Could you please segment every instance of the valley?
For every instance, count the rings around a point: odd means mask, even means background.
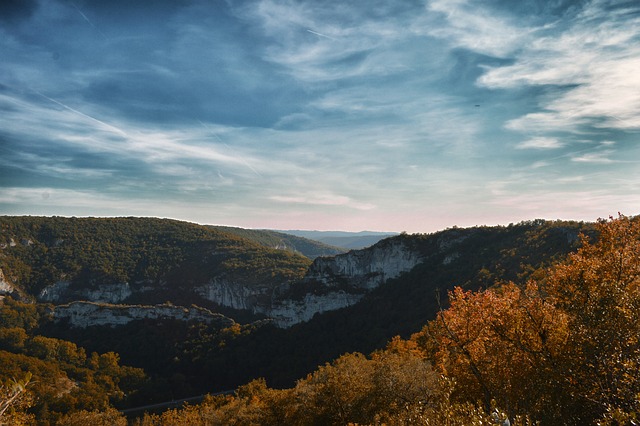
[[[74,355],[78,369],[91,357],[113,356],[116,367],[137,378],[120,381],[125,387],[103,400],[103,404],[124,409],[237,388],[260,377],[274,389],[287,389],[324,364],[349,353],[373,353],[386,347],[394,337],[409,339],[447,308],[447,294],[456,288],[466,291],[483,291],[509,281],[521,286],[544,275],[547,268],[579,249],[582,235],[597,235],[594,223],[535,220],[497,227],[453,228],[432,234],[398,234],[364,249],[307,257],[291,244],[274,243],[270,232],[267,239],[258,231],[209,227],[183,222],[143,218],[95,219],[24,217],[1,217],[0,262],[3,319],[12,318],[5,326],[2,348],[7,358],[24,357],[30,361],[5,373],[31,370],[43,352],[34,351],[34,341],[45,341]],[[47,360],[56,371],[49,379],[39,376],[48,407],[36,403],[35,410],[47,410],[54,416],[82,408],[86,403],[72,402],[51,383],[74,376],[69,367],[53,367],[62,360],[55,356]],[[93,374],[101,374],[97,363]]]

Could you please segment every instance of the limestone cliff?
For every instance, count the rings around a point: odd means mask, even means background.
[[[184,292],[193,294],[195,303],[201,298],[227,308],[249,311],[272,319],[277,326],[285,328],[311,319],[314,315],[354,305],[368,292],[376,288],[389,279],[396,278],[401,274],[409,271],[422,261],[422,255],[410,246],[407,238],[397,237],[382,241],[366,249],[352,251],[332,257],[320,257],[315,259],[302,280],[275,284],[248,283],[225,274],[211,277],[208,282],[193,286]],[[72,288],[70,281],[59,281],[42,290],[37,298],[43,302],[62,303],[78,300],[103,303],[102,305],[89,303],[79,304],[73,303],[56,308],[56,317],[70,317],[74,324],[122,324],[139,317],[152,318],[151,309],[162,309],[158,307],[135,308],[125,305],[118,311],[114,307],[106,309],[104,304],[124,303],[131,296],[140,298],[143,292],[160,292],[162,288],[151,289],[140,285],[130,286],[128,282],[95,286],[88,288]]]
[[[329,287],[336,287],[346,282],[348,287],[369,290],[377,287],[388,279],[398,277],[401,273],[409,271],[421,261],[421,255],[409,247],[402,238],[393,238],[382,242],[366,249],[353,251],[330,258],[318,258],[311,266],[305,278],[306,281],[317,281]]]
[[[226,277],[213,277],[208,283],[194,288],[195,293],[207,300],[211,301],[219,305],[239,310],[248,310],[254,312],[258,312],[259,306],[268,303],[273,292],[273,287],[261,285],[256,285],[248,286],[242,282]]]
[[[46,287],[39,293],[38,298],[40,301],[53,303],[70,301],[71,300],[85,300],[94,302],[111,303],[121,303],[133,293],[128,282],[95,286],[91,288],[71,289],[69,281],[59,281],[54,284]]]
[[[52,307],[53,320],[57,322],[67,320],[72,327],[85,328],[91,326],[112,326],[124,325],[134,320],[153,319],[168,319],[186,321],[194,321],[210,323],[215,323],[222,328],[234,325],[234,321],[220,314],[214,313],[206,309],[194,306],[190,308],[166,304],[150,306],[101,304],[99,303],[78,301],[63,305]]]
[[[6,279],[2,270],[1,268],[0,270],[0,295],[9,294],[14,293],[15,289]]]
[[[90,325],[120,325],[136,319],[146,318],[151,319],[164,315],[186,319],[196,319],[201,317],[181,313],[180,309],[163,305],[136,307],[125,305],[117,307],[113,304],[126,303],[131,300],[148,305],[156,303],[160,300],[176,300],[171,296],[180,291],[181,303],[198,304],[204,300],[226,308],[246,311],[272,319],[278,327],[288,327],[311,319],[314,315],[354,305],[367,293],[390,279],[410,270],[423,260],[421,254],[409,244],[410,239],[401,236],[381,241],[372,247],[333,256],[316,258],[303,278],[295,281],[273,280],[265,282],[257,277],[249,279],[243,275],[222,271],[212,276],[200,275],[203,281],[190,283],[175,276],[171,286],[162,281],[154,283],[136,282],[131,285],[126,282],[103,284],[90,280],[87,286],[81,287],[68,280],[60,280],[44,288],[38,295],[38,300],[56,304],[70,303],[55,308],[56,319],[67,318],[76,326],[83,327]],[[0,292],[9,285],[0,279]]]
[[[263,313],[271,318],[275,325],[282,328],[287,328],[301,322],[309,321],[313,316],[317,314],[342,308],[353,305],[362,299],[365,294],[354,294],[343,291],[334,291],[322,295],[306,294],[302,300],[290,299],[283,299],[275,301],[270,307],[257,307],[256,311]]]
[[[357,250],[331,257],[322,257],[315,259],[304,278],[299,282],[282,284],[274,287],[260,286],[249,287],[238,282],[217,278],[204,285],[197,287],[196,292],[203,297],[222,306],[247,310],[270,317],[278,327],[289,327],[300,322],[308,321],[316,314],[346,307],[355,304],[369,291],[377,287],[386,281],[412,269],[422,260],[420,253],[409,247],[404,238],[393,238],[379,243],[367,249]]]

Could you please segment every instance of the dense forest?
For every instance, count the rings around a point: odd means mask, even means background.
[[[515,424],[632,424],[640,408],[640,221],[622,216],[594,224],[535,221],[504,227],[453,229],[430,235],[401,235],[429,256],[414,270],[377,288],[352,307],[323,314],[285,331],[261,320],[220,330],[200,324],[167,321],[133,323],[123,327],[70,330],[50,324],[47,307],[6,297],[1,308],[0,350],[3,384],[0,414],[16,424],[127,424],[127,419],[112,407],[124,408],[196,394],[237,388],[233,395],[211,396],[196,405],[128,420],[142,425],[215,424],[491,424],[508,417]],[[458,240],[455,257],[442,248]]]
[[[45,288],[61,281],[68,282],[71,290],[93,288],[105,285],[127,282],[133,288],[152,287],[154,291],[146,293],[147,298],[129,301],[133,303],[161,303],[167,300],[177,303],[193,303],[193,294],[189,293],[193,283],[207,281],[210,277],[223,275],[244,283],[268,286],[299,279],[311,263],[309,258],[291,250],[280,250],[266,246],[259,241],[245,238],[218,228],[164,219],[142,218],[115,218],[9,217],[0,217],[0,268],[23,297],[35,297]],[[197,300],[201,304],[206,304],[205,300]]]

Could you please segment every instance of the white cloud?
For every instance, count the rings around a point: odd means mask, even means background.
[[[114,118],[95,118],[98,114],[87,114],[77,109],[42,95],[47,100],[40,102],[34,98],[0,95],[0,102],[10,106],[0,120],[3,130],[9,134],[38,139],[45,135],[52,143],[94,153],[105,153],[142,162],[156,167],[159,174],[164,169],[170,170],[171,163],[183,160],[192,160],[230,167],[240,172],[247,171],[256,175],[260,175],[257,169],[262,167],[263,160],[246,153],[240,148],[232,148],[223,142],[218,134],[222,135],[234,129],[197,125],[171,130],[162,130],[137,124],[124,122]],[[91,109],[91,104],[85,104],[84,108]]]
[[[520,131],[577,131],[581,126],[588,125],[598,128],[631,130],[640,128],[640,54],[640,14],[610,11],[604,2],[592,1],[585,6],[584,10],[571,21],[566,29],[559,26],[545,30],[547,35],[522,46],[515,56],[515,61],[512,65],[489,68],[477,81],[480,86],[495,89],[506,89],[527,86],[554,85],[560,87],[550,96],[542,99],[540,106],[544,112],[530,113],[506,123],[507,128]]]
[[[107,195],[92,191],[75,190],[45,187],[26,188],[18,187],[4,187],[0,193],[0,203],[5,204],[14,204],[26,206],[45,207],[50,206],[63,206],[70,209],[77,208],[93,208],[97,211],[102,208],[111,210],[122,201],[120,197],[111,197]]]
[[[496,190],[486,197],[489,205],[510,212],[510,217],[526,219],[536,218],[581,220],[592,221],[600,217],[606,217],[619,211],[629,214],[637,214],[640,203],[640,194],[637,181],[627,181],[613,182],[603,185],[593,185],[599,180],[607,178],[598,172],[591,175],[562,176],[549,178],[542,177],[522,176],[513,180],[493,184]],[[534,180],[548,180],[540,184],[536,183],[532,186]]]
[[[238,8],[237,13],[244,19],[251,20],[263,29],[268,46],[262,53],[265,60],[282,65],[298,81],[308,83],[317,83],[361,76],[383,76],[403,71],[408,68],[398,56],[400,51],[386,48],[411,35],[410,23],[391,15],[384,20],[366,18],[359,7],[348,3],[337,3],[328,8],[323,4],[270,0],[263,0]]]
[[[613,154],[613,150],[605,150],[605,151],[593,153],[588,153],[577,156],[571,158],[571,161],[575,162],[584,163],[607,164],[617,162],[609,157]]]
[[[505,57],[512,53],[514,49],[519,48],[528,37],[530,30],[525,26],[507,18],[496,16],[494,12],[478,7],[478,2],[466,0],[433,0],[428,3],[428,10],[444,15],[447,25],[435,25],[431,20],[424,31],[429,35],[447,40],[455,46],[462,47],[484,54],[499,57]]]
[[[515,119],[510,120],[505,123],[505,128],[525,133],[543,133],[549,131],[562,131],[576,133],[580,132],[580,127],[588,123],[588,118],[580,116],[576,114],[559,111],[552,112],[530,113]]]
[[[564,146],[557,138],[545,137],[536,137],[520,143],[515,148],[522,149],[556,149],[560,148]]]
[[[342,206],[358,210],[371,210],[375,208],[374,204],[357,202],[346,196],[329,193],[317,193],[319,194],[303,195],[274,195],[269,197],[269,199],[277,202],[297,204],[304,204],[324,206]]]

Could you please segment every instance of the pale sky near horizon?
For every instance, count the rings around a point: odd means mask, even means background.
[[[281,0],[229,1],[181,0],[124,1],[56,0],[0,1],[0,215],[151,216],[249,228],[430,232],[452,226],[495,225],[537,218],[587,220],[640,212],[640,1],[487,0],[363,1]]]

